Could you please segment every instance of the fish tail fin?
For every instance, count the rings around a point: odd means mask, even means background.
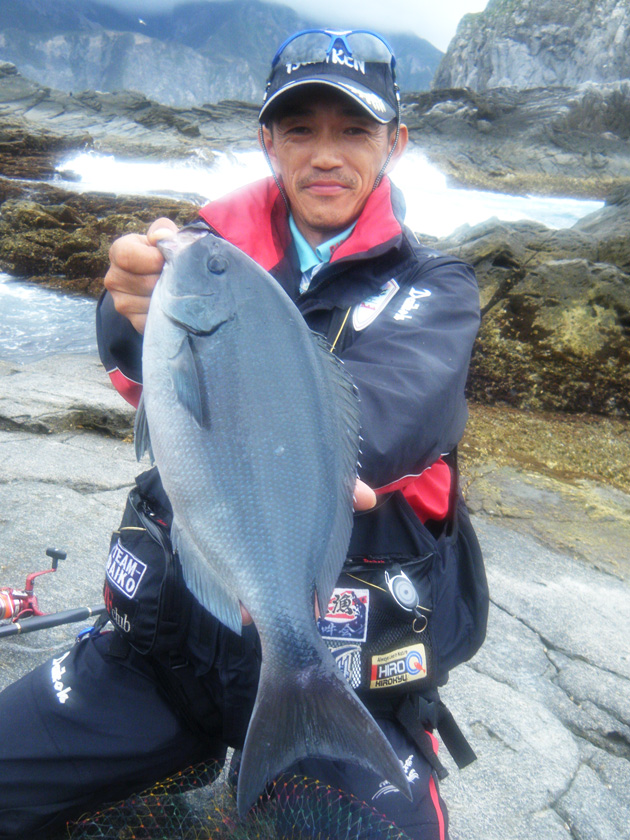
[[[276,673],[265,673],[264,663],[256,702],[248,730],[239,770],[237,800],[239,816],[244,817],[266,786],[297,761],[309,757],[348,761],[370,769],[397,787],[410,800],[411,792],[401,762],[373,718],[349,686],[328,654],[329,662],[319,662],[298,673],[289,672],[285,681]]]

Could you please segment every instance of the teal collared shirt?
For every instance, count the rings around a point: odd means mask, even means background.
[[[356,222],[339,234],[313,249],[298,229],[292,215],[289,215],[289,224],[297,252],[302,274],[300,285],[300,294],[307,291],[313,278],[322,266],[330,261],[332,255],[338,246],[349,237],[354,229]]]

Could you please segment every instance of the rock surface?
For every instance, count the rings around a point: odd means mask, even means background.
[[[444,757],[451,771],[441,788],[449,806],[452,840],[560,840],[569,836],[586,840],[623,840],[630,836],[630,660],[625,642],[630,632],[630,560],[598,569],[597,555],[607,556],[611,534],[626,546],[630,535],[630,495],[616,491],[617,512],[608,532],[600,531],[590,551],[576,556],[561,540],[582,529],[583,507],[565,503],[562,487],[533,472],[498,470],[486,462],[468,461],[465,478],[477,529],[486,557],[492,600],[487,641],[473,661],[455,670],[443,695],[478,755],[477,762],[460,772]],[[37,581],[40,604],[48,611],[99,602],[110,531],[117,526],[128,489],[138,469],[128,436],[133,413],[115,394],[95,357],[54,357],[28,366],[0,364],[0,445],[2,469],[0,502],[3,536],[0,585],[22,586],[26,573],[47,567],[44,549],[52,544],[69,552],[58,571]],[[0,686],[4,686],[35,665],[66,648],[82,624],[0,640]],[[524,501],[545,529],[530,529],[524,516],[519,533],[508,508]],[[594,502],[612,491],[596,478],[587,493]],[[189,801],[203,811],[206,801],[201,793],[189,795]]]
[[[467,89],[442,89],[404,97],[403,118],[409,127],[411,140],[455,183],[471,187],[517,194],[573,195],[605,198],[617,188],[630,186],[630,81],[606,83],[587,83],[571,88],[542,88],[531,90],[512,88],[493,89],[480,93]]]
[[[630,3],[626,0],[575,0],[571,4],[557,0],[489,0],[484,12],[463,17],[434,78],[433,88],[465,87],[475,90],[509,86],[524,88],[537,88],[557,85],[574,86],[586,81],[611,82],[630,78]]]
[[[494,219],[474,227],[465,226],[436,244],[441,250],[458,255],[475,266],[481,294],[482,323],[472,361],[469,383],[469,394],[479,402],[502,403],[537,410],[557,410],[630,416],[630,344],[630,238],[627,233],[630,223],[630,193],[619,193],[606,207],[566,230],[551,230],[532,222],[504,223]]]

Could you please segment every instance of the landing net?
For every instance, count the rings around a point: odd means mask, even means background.
[[[67,836],[72,840],[224,840],[348,840],[409,840],[408,836],[368,805],[316,780],[298,776],[284,777],[269,786],[265,795],[243,821],[237,816],[235,790],[218,763],[197,765],[156,784],[142,793],[109,805],[67,826]]]

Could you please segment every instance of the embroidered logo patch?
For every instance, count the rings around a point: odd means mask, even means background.
[[[392,278],[386,282],[378,293],[370,297],[356,306],[353,311],[353,328],[357,331],[361,331],[375,320],[378,315],[383,311],[389,302],[399,289],[399,285],[396,280]]]
[[[111,550],[107,561],[106,574],[107,579],[121,592],[129,598],[134,597],[147,567],[143,562],[139,560],[132,554],[122,547],[118,540]]]
[[[337,648],[332,648],[331,652],[336,662],[338,668],[344,676],[352,688],[358,688],[361,683],[361,666],[360,651],[361,649],[359,645],[345,645]]]
[[[422,679],[427,676],[425,647],[421,643],[413,646],[403,648],[389,653],[372,656],[370,688],[386,688]]]
[[[328,611],[324,617],[318,619],[318,628],[321,635],[328,640],[364,642],[367,635],[369,599],[369,589],[353,589],[335,588],[328,605]]]

